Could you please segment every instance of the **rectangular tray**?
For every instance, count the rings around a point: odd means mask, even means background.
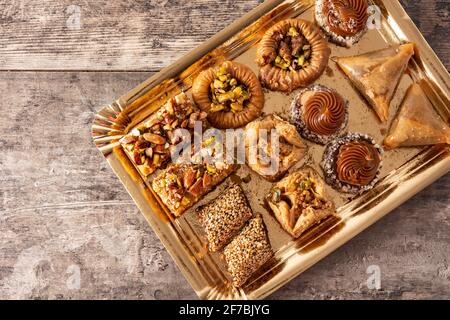
[[[229,285],[229,279],[221,256],[207,252],[204,235],[194,212],[195,207],[176,219],[162,206],[150,187],[152,175],[147,179],[140,175],[117,141],[140,123],[172,97],[184,90],[189,96],[193,79],[202,70],[226,59],[242,62],[257,72],[255,57],[256,45],[265,31],[276,22],[287,18],[300,17],[311,21],[314,1],[304,0],[269,0],[252,11],[173,64],[99,111],[95,118],[92,130],[93,140],[136,203],[143,214],[199,297],[206,299],[261,299],[267,296],[349,240],[428,185],[450,171],[450,147],[441,145],[421,148],[405,148],[387,152],[383,156],[383,167],[380,180],[372,190],[360,196],[350,198],[327,187],[337,207],[338,218],[325,221],[296,240],[287,235],[264,207],[262,199],[271,185],[244,166],[231,179],[251,175],[251,181],[243,186],[254,212],[262,213],[275,254],[274,258],[241,288],[237,289]],[[391,105],[398,107],[407,89],[412,82],[418,82],[434,106],[448,122],[450,118],[449,103],[449,74],[398,2],[390,0],[370,1],[381,9],[382,16],[381,29],[369,30],[360,42],[350,49],[341,48],[331,44],[332,56],[348,55],[370,51],[407,41],[416,43],[416,53],[402,78]],[[315,82],[335,88],[350,101],[350,116],[349,131],[371,134],[379,144],[388,127],[379,124],[373,112],[334,64],[330,61],[328,71]],[[285,115],[295,92],[289,95],[272,92],[267,92],[265,113],[280,112]],[[324,147],[308,143],[310,157],[296,166],[307,164],[321,172],[319,164]],[[201,201],[198,205],[204,204],[217,196],[227,183],[223,183]],[[255,184],[258,188],[248,188]]]

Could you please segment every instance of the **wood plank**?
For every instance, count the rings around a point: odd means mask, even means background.
[[[259,0],[199,0],[193,1],[145,0],[130,1],[126,0],[110,1],[104,0],[78,1],[78,7],[74,7],[74,2],[70,0],[55,1],[50,4],[37,0],[23,0],[15,1],[1,0],[0,5],[0,63],[1,70],[157,70],[169,64],[225,27],[230,23],[258,5]],[[80,24],[75,23],[78,15],[80,19]]]
[[[114,1],[100,0],[88,0],[78,1],[75,6],[73,0],[58,0],[51,3],[34,0],[0,1],[0,70],[135,70],[156,71],[168,65],[258,5],[261,0],[199,0],[193,1],[171,0],[118,0]],[[447,0],[410,1],[401,0],[409,14],[413,16],[419,28],[448,68],[450,67],[450,44],[447,40],[449,5]],[[80,25],[75,19],[80,16]]]
[[[103,158],[93,145],[90,136],[90,126],[95,110],[147,78],[150,73],[3,72],[0,81],[0,91],[3,95],[0,104],[0,221],[0,298],[30,298],[163,299],[196,298],[194,293]],[[376,224],[273,295],[273,299],[290,298],[320,299],[327,298],[450,298],[450,270],[448,256],[450,249],[450,173]],[[366,283],[369,276],[366,271],[369,265],[378,265],[381,270],[381,290],[368,290]],[[79,290],[72,282],[77,269],[81,279]]]

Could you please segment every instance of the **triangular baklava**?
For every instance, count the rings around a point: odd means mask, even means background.
[[[356,56],[334,58],[340,67],[350,79],[355,86],[365,97],[371,105],[382,122],[385,122],[389,116],[389,106],[397,86],[406,68],[411,57],[414,53],[414,44],[411,43],[371,52]]]
[[[388,134],[384,141],[384,145],[389,149],[400,147],[430,145],[444,143],[450,144],[450,128],[446,122],[441,118],[432,105],[421,88],[418,84],[413,84],[408,90],[398,113],[392,124]]]

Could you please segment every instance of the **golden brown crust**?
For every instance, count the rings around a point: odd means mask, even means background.
[[[202,72],[194,81],[192,89],[193,99],[200,109],[208,113],[208,121],[215,127],[221,129],[234,128],[238,128],[243,126],[255,119],[259,116],[264,106],[264,94],[260,83],[257,77],[250,68],[242,64],[230,61],[226,61],[218,67],[208,69]],[[245,107],[242,111],[234,113],[230,111],[224,111],[210,112],[212,102],[210,98],[210,86],[216,78],[216,73],[219,67],[224,67],[234,78],[247,87],[251,96]]]
[[[306,87],[315,81],[324,71],[327,65],[331,51],[328,46],[328,42],[319,28],[312,23],[301,19],[289,19],[279,22],[270,28],[263,37],[258,47],[257,54],[257,62],[260,66],[260,79],[262,85],[272,90],[278,91],[289,92],[300,87]],[[279,41],[275,37],[280,34],[284,35],[288,33],[290,27],[294,27],[304,36],[311,46],[311,57],[310,64],[304,68],[296,71],[290,70],[284,70],[273,65],[276,58]]]
[[[273,182],[278,180],[283,177],[288,170],[305,156],[307,148],[296,129],[295,126],[275,115],[271,114],[261,119],[256,120],[247,125],[245,129],[245,144],[247,159],[247,163],[250,168],[267,180]],[[272,138],[270,135],[271,130],[275,130],[280,138],[279,143],[279,151],[277,156],[268,164],[258,158],[252,160],[251,153],[251,148],[259,147],[258,152],[262,145],[271,150],[264,150],[272,159],[272,148],[271,144]],[[267,133],[267,141],[261,141],[260,130],[265,130]]]
[[[297,238],[310,228],[335,213],[335,206],[326,193],[323,180],[315,170],[309,167],[305,167],[301,169],[291,173],[278,183],[274,184],[266,199],[276,218],[284,229],[295,238]]]

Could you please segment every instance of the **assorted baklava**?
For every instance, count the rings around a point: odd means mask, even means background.
[[[257,62],[260,67],[260,78],[262,85],[272,90],[277,91],[290,92],[298,88],[308,86],[318,78],[324,71],[328,64],[328,60],[331,52],[328,46],[328,42],[318,27],[312,23],[301,19],[288,19],[280,22],[271,27],[265,34],[259,44],[257,51]]]
[[[350,133],[337,138],[330,142],[326,147],[321,165],[325,175],[326,182],[334,188],[342,192],[349,193],[360,193],[370,190],[375,184],[379,175],[382,164],[382,157],[383,151],[381,147],[375,143],[374,139],[368,135],[357,133]]]
[[[294,126],[276,115],[272,114],[260,119],[254,121],[247,125],[244,133],[247,165],[254,171],[267,180],[272,182],[280,179],[288,170],[305,156],[307,149],[305,144]]]
[[[389,116],[390,103],[397,87],[410,59],[414,53],[414,44],[410,43],[402,45],[388,48],[363,54],[358,56],[340,57],[334,59],[338,65],[356,88],[368,101],[376,113],[381,122],[386,122]]]
[[[274,185],[266,198],[267,202],[279,223],[292,237],[298,238],[307,230],[330,216],[335,214],[335,208],[334,204],[325,192],[324,183],[322,179],[316,171],[308,166],[291,173]]]
[[[207,112],[209,121],[214,127],[222,129],[242,127],[260,115],[264,105],[264,95],[259,81],[257,77],[250,68],[242,64],[235,62],[227,61],[222,63],[219,67],[211,68],[201,73],[194,81],[192,88],[192,94],[195,102],[203,112]]]
[[[220,161],[192,163],[170,163],[171,151],[183,139],[173,133],[178,129],[188,129],[191,135],[197,120],[203,129],[211,126],[218,129],[242,128],[247,166],[263,178],[273,183],[265,200],[281,227],[294,238],[299,238],[312,228],[336,213],[335,205],[326,191],[325,183],[342,193],[360,194],[373,188],[379,179],[384,151],[371,136],[361,133],[349,133],[345,131],[349,122],[349,102],[333,88],[313,83],[325,72],[331,52],[326,35],[333,43],[350,48],[367,32],[368,0],[317,0],[315,8],[315,24],[301,19],[288,19],[277,23],[266,31],[257,47],[256,60],[259,67],[259,78],[248,66],[232,61],[225,61],[200,73],[193,81],[192,92],[193,104],[184,92],[170,99],[156,112],[119,141],[139,171],[150,181],[149,176],[159,169],[151,181],[151,187],[162,203],[175,217],[179,217],[237,170],[237,166]],[[255,216],[242,186],[232,181],[215,199],[196,208],[196,213],[207,239],[209,251],[221,253],[234,286],[242,287],[254,273],[272,258],[273,252],[262,215]],[[332,58],[372,107],[380,120],[385,123],[390,117],[390,102],[414,52],[414,44],[408,43],[358,55]],[[415,83],[410,86],[383,142],[386,149],[445,143],[450,145],[450,127],[435,108],[419,84]],[[291,104],[288,121],[277,114],[263,114],[265,99],[262,87],[275,91],[288,92],[298,89]],[[311,167],[294,168],[303,159],[307,159],[307,146],[302,137],[314,143],[325,145],[321,164],[324,179]],[[199,150],[190,150],[193,154],[200,155]]]
[[[196,210],[207,237],[210,251],[212,252],[216,252],[223,248],[231,239],[244,225],[252,216],[252,210],[242,189],[239,185],[233,183],[217,198],[208,204],[201,206]]]
[[[316,0],[315,11],[315,19],[317,23],[329,37],[331,41],[342,46],[350,47],[354,44],[357,43],[367,30],[367,23],[369,15],[368,10],[369,6],[367,0]]]
[[[333,89],[320,85],[314,85],[300,91],[294,100],[291,107],[291,120],[296,126],[301,135],[305,138],[319,144],[325,144],[344,130],[348,122],[348,102],[337,92]]]
[[[238,168],[234,165],[224,163],[204,164],[181,164],[173,163],[155,177],[152,182],[152,188],[167,208],[177,217],[181,216],[186,210],[195,204],[205,195],[213,189]]]
[[[181,137],[175,134],[175,130],[180,129],[187,129],[192,130],[196,121],[205,122],[207,115],[194,106],[185,93],[182,93],[168,100],[158,111],[151,115],[147,121],[132,130],[119,141],[130,158],[145,177],[153,173],[157,168],[162,168],[170,161],[171,155],[171,147],[177,144],[181,141]]]
[[[419,85],[414,83],[409,88],[397,115],[392,123],[389,131],[384,140],[384,146],[389,149],[400,147],[422,146],[426,145],[443,144],[450,144],[450,126],[441,117],[435,109]]]
[[[231,275],[233,284],[237,287],[240,287],[245,284],[250,277],[260,268],[272,258],[273,252],[267,233],[262,216],[258,215],[249,221],[242,230],[224,249],[224,255],[228,271]]]

